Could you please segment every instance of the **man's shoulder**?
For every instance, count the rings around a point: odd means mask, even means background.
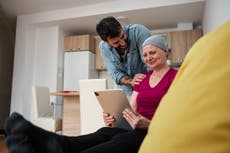
[[[107,48],[111,47],[109,44],[102,40],[99,44],[99,47],[101,48],[104,47],[102,48]]]
[[[140,24],[127,24],[123,26],[125,27],[123,28],[128,29],[143,29],[143,28],[147,29],[144,25]]]
[[[108,54],[109,53],[108,50],[112,50],[112,46],[111,46],[107,43],[105,41],[101,41],[99,44],[100,52],[103,54]]]

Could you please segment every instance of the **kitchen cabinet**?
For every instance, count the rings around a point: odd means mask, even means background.
[[[169,32],[164,32],[161,34],[165,34],[167,36],[169,51],[168,59],[171,60],[171,63],[176,65],[180,65],[183,61],[186,55],[189,50],[198,39],[202,36],[202,32],[201,29],[196,29],[192,30],[179,31]]]
[[[193,45],[201,36],[202,34],[200,29],[195,29],[197,30],[188,30],[184,31],[170,32],[170,39],[171,59],[172,63],[179,63],[183,62],[184,58],[189,50]]]
[[[193,30],[185,31],[186,33],[187,49],[189,50],[198,39],[202,37],[202,30],[200,29],[197,29]]]
[[[96,70],[106,70],[106,68],[104,64],[103,59],[100,52],[99,44],[101,40],[100,37],[95,37],[95,43],[96,57]]]
[[[90,51],[94,53],[95,53],[95,40],[93,36],[86,34],[88,35],[82,35],[66,36],[64,39],[64,50],[68,52],[69,50],[69,52],[78,51]]]

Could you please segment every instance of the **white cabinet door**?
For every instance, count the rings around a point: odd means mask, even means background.
[[[95,68],[95,54],[89,51],[84,51],[80,52],[67,52],[65,53],[64,70],[64,89],[62,90],[79,90],[79,80],[83,79],[98,78],[98,73]]]

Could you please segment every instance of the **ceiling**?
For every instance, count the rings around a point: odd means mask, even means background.
[[[40,12],[53,10],[60,9],[76,7],[88,5],[110,1],[113,1],[111,0],[0,0],[0,4],[7,15],[14,16],[20,15],[29,14]]]
[[[116,17],[121,18],[120,21],[126,23],[139,23],[143,24],[152,30],[157,29],[176,28],[178,23],[192,23],[196,26],[201,25],[202,21],[204,5],[205,1],[197,1],[193,3],[187,3],[176,5],[160,7],[140,9],[138,10],[132,10],[126,11],[110,14],[103,14],[92,16],[88,16],[83,18],[79,18],[62,21],[58,23],[64,31],[68,33],[79,34],[86,34],[84,33],[96,34],[95,30],[95,26],[100,19],[106,16],[112,15]],[[19,15],[30,14],[47,11],[76,7],[84,6],[99,3],[107,3],[110,1],[117,1],[115,0],[0,0],[0,4],[3,10],[6,14],[12,18]]]

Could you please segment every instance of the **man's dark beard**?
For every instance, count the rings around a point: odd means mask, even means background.
[[[118,46],[119,47],[115,48],[116,50],[123,51],[127,49],[128,47],[128,39],[127,37],[125,41],[126,43],[126,47],[122,47]]]

